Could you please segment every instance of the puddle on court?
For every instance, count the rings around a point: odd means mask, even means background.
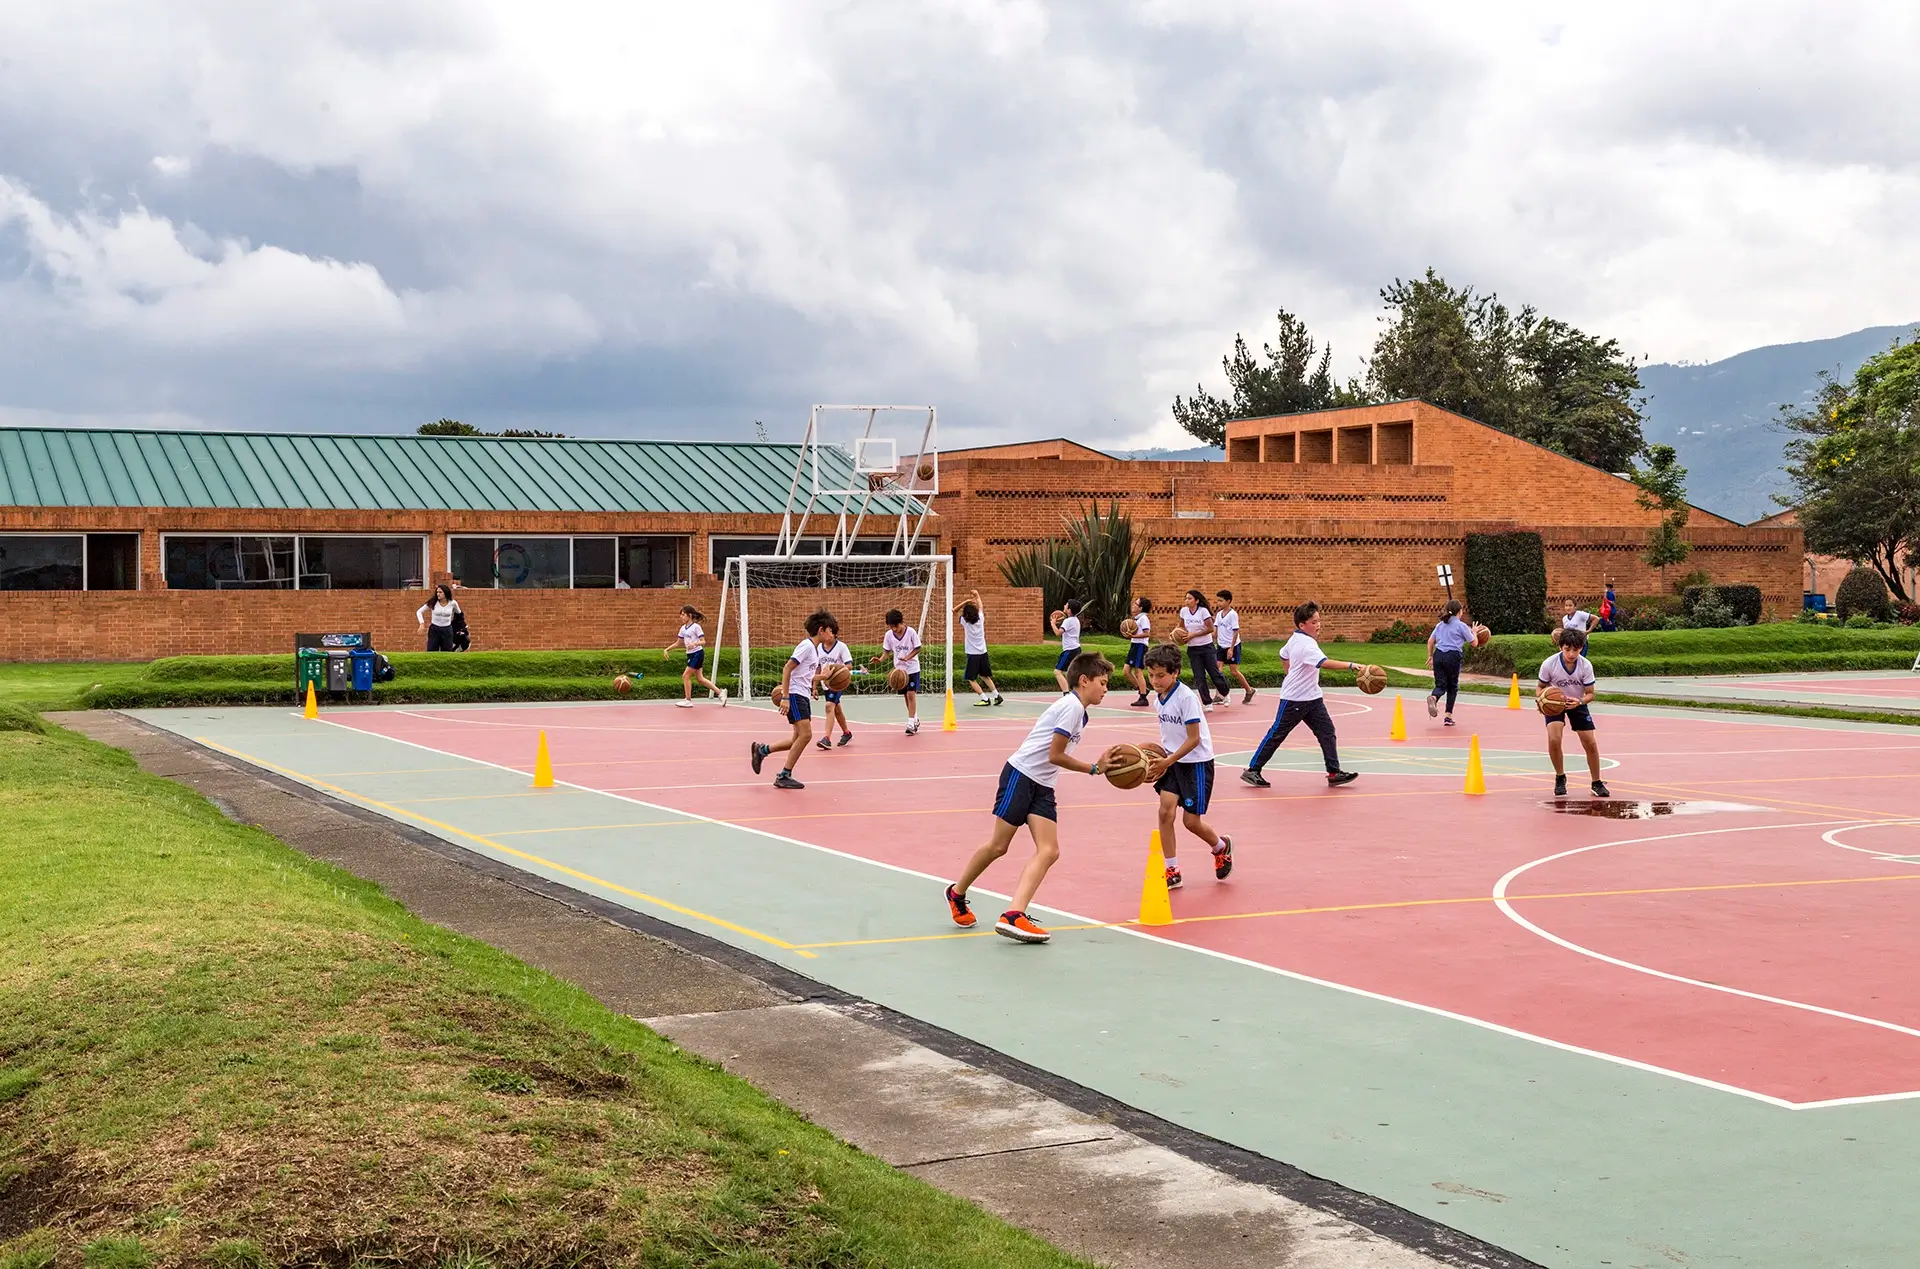
[[[1621,820],[1642,820],[1673,816],[1683,816],[1735,812],[1756,812],[1765,808],[1731,802],[1709,801],[1644,801],[1617,799],[1595,799],[1585,800],[1555,799],[1541,804],[1558,813]]]

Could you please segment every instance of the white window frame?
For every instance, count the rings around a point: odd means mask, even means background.
[[[448,531],[446,536],[445,572],[452,574],[452,547],[454,539],[478,539],[492,542],[492,553],[497,554],[501,540],[523,541],[532,540],[565,540],[568,544],[568,589],[581,589],[577,585],[574,543],[581,540],[614,542],[616,590],[620,574],[619,541],[625,538],[657,538],[688,542],[691,565],[691,533],[635,533],[613,532],[571,533],[509,533],[483,531],[463,532]],[[523,589],[501,587],[497,575],[492,580],[492,589]],[[676,570],[678,557],[676,550]]]
[[[620,567],[624,557],[620,553],[618,542],[625,539],[640,538],[667,540],[675,542],[675,571],[677,575],[680,556],[678,544],[685,542],[689,576],[683,580],[676,577],[675,583],[668,587],[651,587],[646,589],[673,589],[691,585],[693,569],[692,533],[667,533],[623,532],[612,535],[616,542],[616,583],[621,579]],[[588,534],[579,536],[598,537],[605,535]],[[630,580],[628,585],[633,589],[643,589],[638,587],[632,587]]]
[[[135,590],[144,589],[143,570],[139,567],[143,534],[141,530],[100,529],[96,530],[77,529],[73,530],[0,530],[0,537],[80,538],[82,542],[81,563],[82,593],[91,592],[86,539],[93,535],[108,536],[133,536],[136,542]]]
[[[223,537],[290,538],[294,541],[293,590],[300,590],[301,565],[304,561],[303,543],[306,538],[333,539],[403,539],[416,538],[420,541],[423,572],[429,575],[423,579],[422,591],[431,588],[431,566],[430,535],[407,533],[309,533],[265,531],[234,531],[220,530],[186,531],[164,531],[160,535],[161,579],[166,584],[166,543],[173,538],[219,538]]]
[[[715,540],[777,542],[777,535],[742,533],[708,533],[708,574],[718,575],[715,565]],[[801,544],[818,543],[822,549],[817,552],[796,552],[793,558],[840,558],[827,555],[834,541],[831,535],[809,535],[798,539]],[[916,559],[939,554],[937,535],[919,538],[911,557]],[[855,543],[877,542],[891,546],[893,539],[875,536],[862,536]],[[773,556],[774,550],[741,552],[735,555]],[[848,558],[865,558],[859,554]],[[884,558],[884,553],[871,558]]]

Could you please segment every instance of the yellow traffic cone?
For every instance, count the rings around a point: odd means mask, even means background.
[[[1396,694],[1390,730],[1390,740],[1399,742],[1407,739],[1402,697]]]
[[[1478,738],[1476,733],[1471,739],[1463,792],[1468,795],[1485,795],[1486,788]]]
[[[1169,925],[1173,921],[1169,892],[1166,885],[1165,862],[1160,835],[1157,829],[1152,833],[1143,886],[1138,924],[1145,926]]]
[[[533,788],[553,788],[555,784],[547,740],[543,729],[538,734],[537,749],[534,768]]]
[[[942,731],[958,731],[952,690],[946,691]]]
[[[1511,678],[1507,709],[1512,710],[1518,710],[1522,708],[1517,672]]]
[[[309,680],[307,687],[303,715],[305,719],[313,720],[318,718],[317,700],[313,683]]]

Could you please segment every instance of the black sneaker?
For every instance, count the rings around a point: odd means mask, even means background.
[[[1147,697],[1143,695],[1130,703],[1131,707],[1138,708],[1143,708],[1148,707],[1150,703]]]
[[[782,771],[773,782],[774,787],[784,789],[802,789],[806,786],[797,780],[787,771]]]
[[[1231,836],[1221,835],[1219,847],[1212,851],[1216,878],[1222,880],[1226,879],[1231,873],[1233,866],[1232,841]]]
[[[1271,787],[1270,783],[1258,769],[1249,767],[1241,773],[1240,780],[1244,783],[1254,787],[1265,788]]]
[[[757,775],[761,773],[764,758],[771,752],[771,747],[761,742],[753,742],[750,747],[751,751],[751,764],[753,773]]]
[[[1557,798],[1562,798],[1567,795],[1568,787],[1567,777],[1564,774],[1555,776],[1554,795]]]
[[[1591,784],[1591,790],[1594,796],[1598,798],[1610,798],[1610,792],[1607,786],[1604,782],[1595,780]]]
[[[837,747],[845,747],[852,741],[852,733],[849,731],[843,733],[837,743]]]
[[[1242,705],[1250,704],[1257,694],[1255,689],[1250,687],[1244,690]]]
[[[1350,783],[1358,778],[1358,773],[1349,771],[1341,771],[1328,774],[1327,780],[1329,787],[1335,787]]]
[[[824,737],[816,743],[815,747],[821,750],[829,750],[833,747],[832,742],[830,737]]]
[[[992,703],[996,706],[1004,705],[1004,697],[996,693]]]

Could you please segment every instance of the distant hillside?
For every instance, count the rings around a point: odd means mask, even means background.
[[[1117,458],[1129,460],[1162,461],[1224,461],[1224,450],[1214,447],[1203,446],[1186,449],[1174,450],[1160,448],[1128,451],[1122,450],[1109,451]]]
[[[1762,347],[1705,365],[1645,365],[1639,372],[1648,397],[1645,433],[1648,442],[1673,444],[1688,472],[1689,500],[1702,508],[1747,523],[1780,509],[1769,496],[1786,485],[1781,461],[1786,435],[1774,427],[1780,404],[1809,400],[1820,370],[1848,378],[1862,362],[1920,327],[1888,326],[1864,329],[1838,338]]]

